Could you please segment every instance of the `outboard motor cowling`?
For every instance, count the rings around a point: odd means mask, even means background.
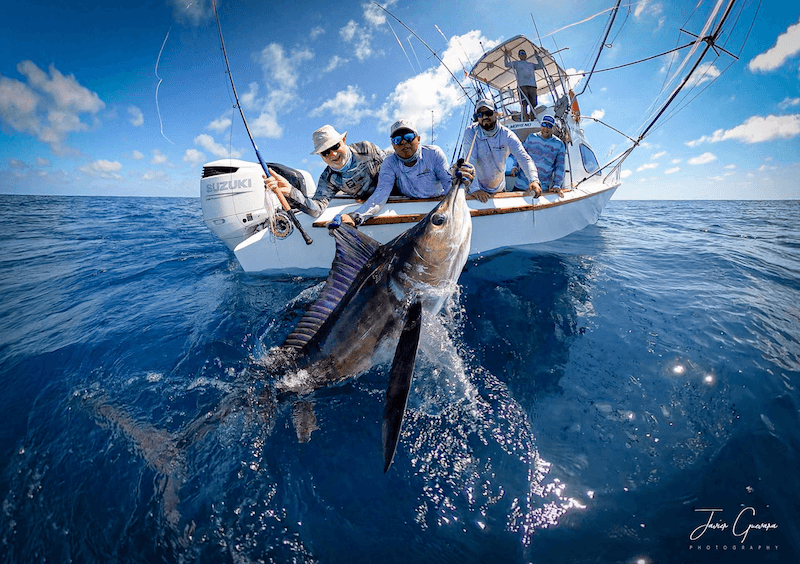
[[[259,164],[235,159],[224,159],[204,164],[200,191],[204,220],[207,226],[211,230],[232,250],[240,243],[265,226],[274,216],[280,205],[275,194],[266,192],[263,179],[263,170]],[[310,174],[274,163],[267,163],[269,167],[278,172],[303,193],[307,194],[315,188]]]

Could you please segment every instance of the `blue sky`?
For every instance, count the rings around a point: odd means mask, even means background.
[[[6,4],[3,47],[0,51],[0,192],[34,194],[197,196],[202,163],[228,156],[255,160],[231,96],[209,0],[161,0],[121,4],[91,0],[64,3],[30,0]],[[464,95],[423,44],[372,4],[360,1],[318,2],[265,2],[220,0],[218,6],[233,74],[248,121],[264,158],[320,174],[324,163],[311,153],[311,131],[328,122],[348,134],[349,142],[366,139],[388,147],[388,125],[399,116],[414,118],[426,143],[435,142],[450,156],[462,126]],[[707,60],[699,97],[660,125],[625,162],[618,199],[742,199],[800,198],[800,3],[749,2],[725,46],[736,54],[749,36],[737,62],[725,55]],[[605,14],[574,25],[614,5],[611,0],[577,2],[468,0],[431,2],[390,0],[382,3],[433,48],[457,77],[488,48],[517,34],[537,38],[573,71],[589,70],[607,18]],[[644,1],[625,4],[597,69],[605,69],[664,52],[690,40],[679,29],[698,33],[716,1]],[[640,65],[596,74],[580,99],[581,110],[635,138],[677,59],[667,55]],[[629,146],[626,139],[596,123],[584,120],[586,133],[601,161]],[[750,29],[754,9],[759,13]]]

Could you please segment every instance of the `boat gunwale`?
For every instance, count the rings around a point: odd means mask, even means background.
[[[569,204],[595,196],[619,187],[620,183],[612,185],[580,196],[541,203],[503,208],[492,208],[470,209],[471,217],[477,217],[534,211],[557,207]],[[428,214],[426,213],[412,213],[410,214],[400,214],[385,216],[376,216],[369,219],[362,224],[367,226],[376,225],[384,225],[404,223],[417,223]],[[441,198],[419,198],[393,197],[389,199],[389,203],[403,203],[436,202]],[[492,199],[520,198],[532,196],[532,191],[505,192],[494,195]],[[312,223],[312,227],[317,228],[327,227],[328,221],[317,220]],[[565,194],[576,190],[576,188],[564,190]],[[476,200],[475,196],[468,196],[467,200]]]

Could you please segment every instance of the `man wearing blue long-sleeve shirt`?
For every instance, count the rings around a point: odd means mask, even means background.
[[[505,163],[510,154],[514,156],[522,168],[529,182],[528,189],[538,197],[541,193],[536,165],[526,151],[516,134],[498,122],[498,115],[492,102],[487,99],[481,99],[476,103],[475,122],[465,130],[461,154],[470,155],[469,161],[475,165],[476,175],[470,191],[480,202],[486,202],[492,194],[505,191]]]
[[[559,196],[563,195],[563,186],[565,170],[565,146],[563,142],[552,134],[555,123],[554,117],[549,115],[544,115],[541,121],[541,131],[537,134],[531,134],[525,139],[524,148],[536,164],[539,179],[543,190],[557,192]]]

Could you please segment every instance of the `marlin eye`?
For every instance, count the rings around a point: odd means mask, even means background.
[[[431,220],[434,225],[439,226],[445,223],[446,219],[446,218],[445,214],[437,213],[432,216]]]

